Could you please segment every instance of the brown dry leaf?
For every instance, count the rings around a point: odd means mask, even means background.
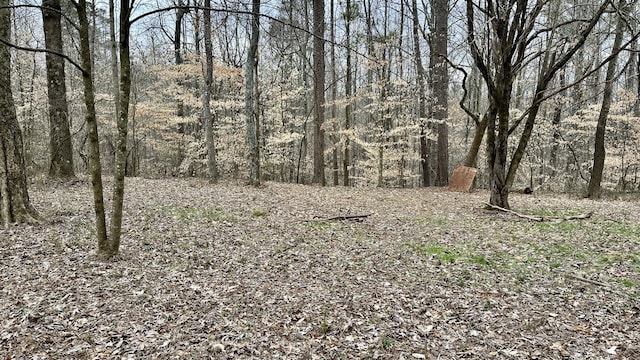
[[[385,359],[437,358],[590,359],[640,359],[640,206],[634,202],[577,200],[557,195],[512,195],[511,204],[519,213],[554,218],[594,212],[590,219],[554,222],[531,222],[513,215],[483,210],[487,192],[464,194],[435,189],[325,188],[273,183],[258,189],[228,183],[215,185],[196,180],[127,179],[125,214],[121,254],[115,262],[97,261],[89,184],[31,189],[34,206],[56,222],[43,226],[16,226],[0,231],[0,356],[13,359],[122,358],[303,359],[362,358]],[[321,219],[372,214],[357,221]]]

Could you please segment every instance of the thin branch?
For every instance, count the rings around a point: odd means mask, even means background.
[[[55,55],[61,57],[66,60],[72,65],[83,73],[83,76],[86,72],[81,65],[67,55],[54,51],[46,49],[36,48],[25,47],[10,43],[0,38],[0,43],[18,50],[30,52],[41,53],[47,53]]]
[[[447,57],[443,56],[446,61],[448,62],[451,67],[463,73],[463,77],[461,85],[463,90],[463,96],[459,102],[459,106],[472,118],[477,126],[480,122],[480,115],[476,113],[469,109],[465,103],[468,94],[468,90],[466,85],[467,77],[468,79],[468,74],[464,68],[460,66],[455,64]]]
[[[67,16],[65,12],[64,12],[59,9],[55,9],[48,7],[39,5],[27,4],[19,4],[21,5],[2,6],[0,9],[6,9],[29,8],[33,8],[41,10],[46,10],[51,12],[55,12],[61,15],[74,29],[79,30],[79,26],[72,21],[72,19]]]

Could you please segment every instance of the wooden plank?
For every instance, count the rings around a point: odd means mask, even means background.
[[[459,165],[455,167],[455,168],[452,176],[450,180],[448,189],[451,191],[468,192],[470,191],[472,185],[478,169]]]

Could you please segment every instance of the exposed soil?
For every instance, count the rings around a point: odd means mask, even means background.
[[[30,189],[33,204],[54,223],[40,226],[22,225],[0,230],[0,356],[4,359],[201,359],[462,359],[640,359],[640,206],[637,202],[580,200],[557,195],[512,195],[510,201],[515,212],[546,218],[541,223],[502,212],[484,210],[487,192],[453,193],[438,189],[325,188],[273,183],[257,189],[228,183],[213,185],[197,180],[127,179],[124,228],[120,256],[114,261],[98,261],[89,183],[44,186]],[[592,212],[588,219],[562,219]]]

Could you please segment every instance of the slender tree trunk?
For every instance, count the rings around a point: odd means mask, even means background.
[[[131,72],[129,38],[130,36],[130,25],[129,18],[131,10],[129,0],[121,1],[119,28],[120,84],[120,111],[117,123],[117,131],[114,179],[110,228],[109,249],[103,254],[107,257],[112,257],[118,254],[120,244],[123,215],[124,189],[125,172],[126,168],[128,127],[130,95],[131,91]]]
[[[98,241],[98,254],[101,256],[108,256],[110,248],[106,225],[103,191],[101,163],[100,160],[100,149],[97,125],[97,120],[95,106],[95,99],[92,74],[90,45],[89,30],[89,25],[87,15],[87,5],[86,0],[80,0],[76,6],[80,27],[80,55],[83,72],[84,99],[86,107],[85,119],[87,123],[89,146],[89,164],[91,175],[94,205],[94,209],[96,216],[96,229]]]
[[[416,0],[412,0],[413,34],[414,50],[414,54],[417,71],[417,78],[419,95],[418,116],[420,124],[420,154],[422,170],[422,186],[426,187],[430,185],[431,181],[430,177],[429,150],[427,127],[426,97],[425,76],[425,72],[422,60],[420,45],[418,9]]]
[[[65,72],[64,58],[47,52],[46,57],[48,98],[49,104],[49,132],[50,138],[49,147],[51,160],[49,170],[49,176],[55,178],[67,178],[74,177],[73,156],[73,151],[68,118],[68,105],[66,93]],[[49,50],[59,53],[63,53],[63,48],[61,22],[61,7],[60,0],[43,0],[42,9],[45,40],[45,47]]]
[[[218,178],[218,173],[216,157],[216,152],[213,133],[213,118],[210,105],[212,84],[213,80],[213,65],[211,23],[211,0],[205,0],[204,4],[205,8],[203,16],[204,24],[205,60],[205,86],[203,92],[203,114],[205,126],[205,130],[207,154],[207,174],[210,182],[217,182]]]
[[[114,118],[116,122],[119,116],[120,110],[119,69],[118,55],[117,53],[118,45],[116,37],[116,31],[115,26],[116,22],[115,17],[115,7],[114,0],[109,0],[109,48],[111,60],[111,68],[112,88],[114,108]]]
[[[330,0],[331,22],[330,28],[331,46],[331,74],[332,78],[331,93],[331,117],[334,122],[337,115],[336,104],[335,104],[337,97],[337,78],[336,63],[335,40],[335,0]],[[338,149],[338,136],[335,134],[332,136],[333,140],[332,163],[332,171],[333,175],[332,178],[334,187],[339,185]],[[336,122],[334,126],[334,134],[337,133],[339,127]]]
[[[351,102],[352,88],[352,69],[351,40],[351,32],[350,30],[352,18],[356,15],[352,13],[353,10],[351,0],[346,0],[345,21],[345,34],[346,56],[346,70],[345,93],[346,104],[345,109],[345,132],[346,132],[344,144],[343,166],[343,186],[350,186],[349,165],[350,167],[350,148],[349,131],[351,126],[352,106]]]
[[[314,162],[312,183],[326,185],[326,180],[324,172],[324,150],[325,146],[323,125],[324,123],[325,99],[324,89],[325,83],[324,33],[325,29],[324,12],[324,0],[313,0],[313,26],[314,38],[313,42],[314,48],[313,52],[314,76],[314,135],[313,150]]]
[[[257,81],[258,55],[257,51],[259,36],[259,28],[260,0],[253,0],[252,11],[252,30],[249,51],[247,56],[246,73],[245,113],[246,117],[246,126],[248,146],[249,174],[249,183],[254,186],[259,186],[261,181],[260,176],[259,137],[259,128],[257,106],[258,102]]]
[[[553,180],[557,176],[558,158],[559,145],[560,135],[560,126],[562,115],[562,104],[557,104],[554,110],[554,114],[552,120],[552,135],[553,141],[552,146],[550,152],[550,157],[549,164],[551,168],[550,176]],[[559,86],[564,87],[566,83],[566,78],[564,72],[559,75]],[[566,91],[562,91],[559,95],[564,96]]]
[[[617,56],[621,46],[624,34],[625,20],[621,16],[617,23],[615,36],[612,50],[612,54],[615,54],[613,59],[607,65],[607,69],[602,102],[598,119],[595,138],[593,161],[593,166],[588,186],[587,197],[591,199],[599,199],[602,193],[601,184],[603,173],[606,154],[605,145],[605,138],[607,119],[609,115],[613,94],[613,87],[616,76]],[[619,4],[620,8],[625,7],[625,0],[620,0]]]

